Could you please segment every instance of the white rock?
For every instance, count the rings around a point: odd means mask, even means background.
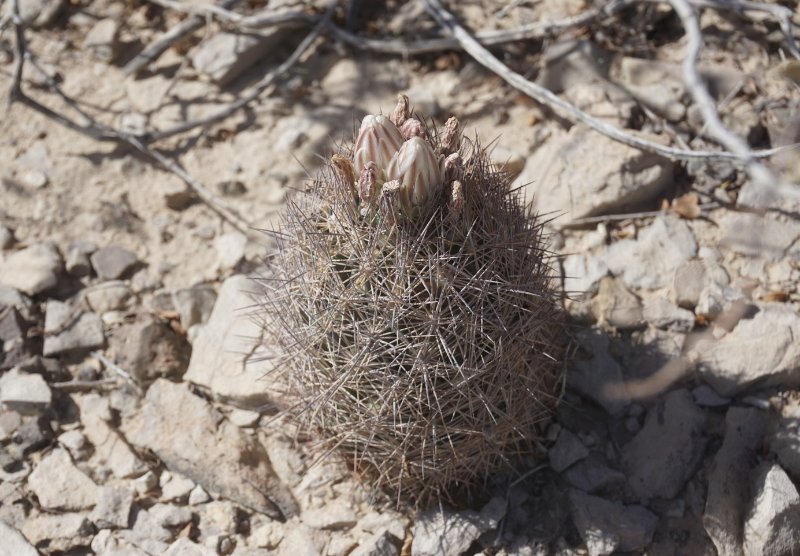
[[[0,376],[0,401],[9,409],[23,413],[35,413],[40,412],[48,408],[52,400],[51,390],[42,376],[38,374],[29,374],[20,372],[15,368]]]
[[[559,222],[567,222],[584,217],[623,210],[626,206],[646,201],[658,195],[672,180],[672,163],[660,157],[599,136],[582,125],[574,125],[569,132],[556,134],[534,153],[512,187],[524,186],[525,197],[541,213],[560,215]]]
[[[179,500],[187,497],[196,486],[192,480],[178,473],[172,473],[170,479],[162,485],[162,499],[166,501]]]
[[[562,262],[564,274],[564,291],[569,295],[578,297],[585,293],[594,291],[598,282],[608,274],[608,267],[603,259],[589,254],[573,254],[565,257]]]
[[[86,438],[80,430],[75,429],[67,431],[58,436],[58,440],[59,444],[67,449],[74,460],[82,460],[87,456],[90,449]]]
[[[411,552],[412,556],[460,556],[482,534],[497,527],[499,521],[506,513],[506,502],[498,498],[493,498],[479,513],[471,510],[457,512],[447,509],[436,509],[428,511],[418,516],[414,525]]]
[[[569,492],[569,497],[574,522],[586,545],[590,556],[608,555],[618,550],[622,552],[634,551],[645,548],[651,541],[659,518],[642,506],[627,506],[575,490]]]
[[[89,350],[103,347],[105,340],[102,320],[96,313],[84,312],[74,308],[68,303],[51,299],[47,301],[45,320],[45,335],[43,351],[44,356],[48,357],[76,351]]]
[[[183,537],[171,544],[166,552],[164,552],[164,556],[217,556],[217,552],[205,546],[194,543],[189,538]]]
[[[611,325],[619,329],[630,329],[639,327],[643,324],[642,306],[638,297],[626,288],[620,280],[609,277],[601,278],[597,293],[591,301],[591,312],[600,323]]]
[[[613,244],[608,248],[606,261],[612,273],[620,277],[631,287],[638,289],[656,289],[669,285],[673,278],[678,267],[697,253],[697,244],[689,227],[684,221],[672,216],[660,216],[648,227],[640,231],[637,239],[626,239]]]
[[[645,298],[643,305],[643,316],[646,321],[658,328],[685,333],[693,329],[695,322],[695,315],[690,311],[673,305],[666,297],[657,295],[656,296]]]
[[[6,256],[5,260],[0,263],[0,284],[4,284],[32,296],[56,286],[59,276],[63,269],[62,259],[56,247],[49,243],[40,243],[12,253]]]
[[[217,267],[221,271],[234,269],[243,259],[245,255],[245,248],[247,244],[247,239],[245,235],[237,232],[231,232],[220,236],[215,239],[215,246],[218,254]]]
[[[237,426],[245,428],[254,426],[260,417],[260,413],[253,411],[244,410],[236,408],[228,415],[230,421]]]
[[[247,357],[243,354],[252,353],[254,344],[261,337],[262,331],[246,312],[254,303],[248,293],[257,290],[257,283],[239,274],[226,280],[221,287],[211,315],[206,325],[201,328],[195,341],[188,369],[184,376],[184,380],[195,383],[209,390],[220,399],[240,406],[259,407],[269,402],[270,383],[265,377],[271,368],[268,361],[256,361],[257,357]]]
[[[129,489],[122,487],[102,487],[99,495],[97,504],[89,517],[99,528],[127,528],[131,508],[133,501],[133,494]]]
[[[57,514],[40,514],[34,517],[29,517],[22,526],[21,531],[30,542],[35,545],[44,541],[48,542],[48,551],[59,552],[65,552],[73,548],[90,546],[93,534],[93,526],[84,513],[59,513]]]
[[[90,460],[93,466],[108,470],[117,478],[127,478],[141,475],[147,470],[146,466],[119,434],[102,418],[107,410],[107,401],[94,411],[91,408],[91,398],[85,397],[80,403],[81,409],[81,417],[84,427],[83,432],[94,446],[94,452]],[[102,405],[106,405],[106,410],[102,410]]]
[[[693,311],[707,282],[706,265],[700,260],[690,260],[678,266],[675,272],[672,284],[672,289],[675,301],[679,307]]]
[[[797,240],[800,236],[800,222],[793,221],[785,222],[779,221],[770,216],[744,212],[727,211],[722,217],[720,223],[723,233],[721,244],[738,253],[750,256],[762,257],[775,261],[787,256],[800,256],[800,245],[795,245]]]
[[[760,305],[758,312],[751,318],[741,318],[731,332],[719,339],[705,337],[695,345],[690,353],[697,361],[704,379],[722,396],[731,397],[757,382],[761,386],[780,384],[790,386],[800,385],[800,344],[797,340],[800,336],[800,315],[790,308],[779,304]]]
[[[109,311],[125,309],[130,305],[133,299],[133,293],[127,283],[117,280],[113,280],[100,283],[85,289],[83,293],[91,309],[95,312],[101,314]]]
[[[77,510],[91,508],[96,504],[99,494],[99,487],[87,476],[75,467],[66,450],[58,448],[43,458],[32,472],[28,479],[28,486],[36,495],[41,506],[46,509]]]
[[[793,554],[798,546],[798,531],[800,531],[800,496],[795,486],[780,466],[776,464],[764,466],[756,475],[753,491],[755,495],[744,525],[744,556],[780,556]]]
[[[188,330],[192,325],[205,323],[208,319],[213,309],[217,294],[213,288],[209,286],[199,286],[188,288],[175,291],[172,295],[172,299],[176,309],[180,316],[182,327]]]
[[[11,526],[0,520],[0,539],[2,539],[2,544],[0,544],[0,555],[5,556],[38,556],[39,552],[28,542],[22,534]]]
[[[375,534],[359,543],[358,547],[350,553],[350,556],[396,556],[399,552],[397,547],[394,543],[392,535],[386,531]]]
[[[207,492],[200,485],[196,485],[189,494],[188,501],[189,505],[196,505],[203,504],[207,502],[211,499]]]
[[[348,529],[354,526],[357,520],[354,510],[346,503],[342,500],[332,500],[331,502],[321,507],[302,512],[302,518],[303,522],[316,529],[337,530]]]
[[[109,63],[114,61],[120,53],[121,44],[119,40],[119,33],[120,29],[119,22],[114,18],[108,18],[98,21],[88,32],[84,40],[84,49],[97,59],[104,62]]]

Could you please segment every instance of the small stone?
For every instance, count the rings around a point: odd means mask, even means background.
[[[562,472],[575,463],[589,455],[589,451],[576,435],[567,429],[563,429],[560,434],[555,444],[549,451],[549,457],[550,465],[556,472]]]
[[[11,229],[3,225],[0,225],[0,250],[9,249],[13,246],[15,240],[13,232]]]
[[[122,487],[103,487],[100,491],[97,504],[89,517],[96,525],[99,529],[118,528],[127,528],[133,499],[133,494],[129,489]]]
[[[671,499],[678,495],[686,482],[694,473],[701,462],[707,439],[704,433],[706,421],[706,414],[695,405],[691,395],[687,390],[681,389],[670,392],[648,411],[643,429],[622,449],[622,456],[631,488],[639,499],[645,501],[654,498]]]
[[[133,481],[134,488],[138,494],[143,495],[153,492],[158,485],[159,481],[159,477],[152,471],[147,471],[146,473]]]
[[[0,284],[4,284],[32,296],[55,287],[63,268],[61,256],[55,246],[49,243],[40,243],[12,253],[6,257],[4,261],[0,262]]]
[[[505,147],[498,145],[492,149],[490,155],[492,163],[498,168],[507,173],[512,179],[519,175],[524,167],[526,161],[524,157],[518,153],[511,150]]]
[[[213,287],[209,286],[198,286],[175,291],[172,295],[174,305],[180,316],[182,327],[187,330],[192,326],[196,324],[202,324],[207,321],[212,312],[217,295]]]
[[[0,538],[3,544],[0,550],[4,556],[38,556],[39,552],[29,543],[21,533],[11,526],[0,520]]]
[[[207,502],[211,499],[207,492],[199,484],[193,488],[189,494],[188,501],[189,505],[196,505],[203,504]]]
[[[164,556],[217,556],[217,551],[211,549],[205,546],[194,543],[189,538],[183,537],[172,543],[164,554]]]
[[[353,527],[357,520],[355,513],[346,503],[340,500],[334,500],[324,506],[303,512],[302,517],[303,522],[316,529],[335,530],[349,529]]]
[[[85,289],[83,293],[91,309],[95,312],[101,314],[110,311],[127,309],[131,304],[134,298],[134,295],[130,288],[125,282],[116,280],[110,280]]]
[[[41,506],[46,509],[63,510],[77,510],[89,508],[95,505],[99,495],[99,488],[92,480],[74,466],[67,451],[59,448],[50,453],[41,460],[28,478],[28,486],[36,495]]]
[[[25,169],[20,177],[23,184],[34,189],[41,189],[47,186],[49,182],[49,178],[43,171],[36,169]]]
[[[172,210],[179,211],[185,210],[196,200],[193,191],[184,182],[170,179],[166,179],[159,183],[159,191],[163,198],[166,207]]]
[[[627,506],[575,490],[569,492],[569,497],[574,522],[586,545],[590,556],[608,555],[616,551],[626,552],[643,549],[650,543],[658,523],[658,517],[644,507],[636,505]]]
[[[655,327],[676,332],[685,333],[690,331],[694,328],[695,320],[695,315],[691,311],[675,306],[667,298],[660,296],[651,297],[645,298],[643,306],[643,316],[646,321]]]
[[[67,449],[74,460],[83,460],[89,455],[90,447],[83,433],[76,429],[73,430],[67,431],[59,435],[57,439],[60,445]]]
[[[350,554],[350,556],[397,556],[400,552],[395,544],[394,537],[387,531],[375,534],[361,542]]]
[[[173,473],[169,481],[162,485],[162,499],[168,501],[175,501],[183,499],[188,496],[190,492],[194,489],[196,485],[192,480],[177,473]]]
[[[722,407],[730,404],[730,399],[722,397],[718,394],[710,387],[708,385],[702,384],[692,390],[692,395],[697,405],[701,407],[712,407],[710,408]]]
[[[221,195],[231,197],[238,197],[244,195],[247,191],[245,184],[239,180],[225,180],[217,183],[217,188]]]
[[[2,308],[2,304],[0,304],[0,342],[4,342],[9,343],[15,340],[23,338],[28,328],[27,324],[18,310],[13,306]]]
[[[260,417],[260,413],[253,411],[243,410],[238,408],[232,410],[228,417],[229,420],[234,424],[239,427],[245,428],[254,426]]]
[[[640,231],[637,239],[626,239],[612,244],[607,251],[606,261],[612,273],[620,277],[629,286],[636,289],[655,289],[667,286],[678,268],[697,253],[697,244],[689,227],[684,221],[672,216],[660,216],[648,227]]]
[[[493,498],[479,513],[472,510],[457,512],[445,508],[430,510],[419,515],[414,524],[411,551],[412,556],[459,556],[469,548],[478,537],[488,531],[495,529],[506,512],[506,503],[498,498]]]
[[[716,547],[719,554],[732,554],[739,553],[744,533],[742,526],[744,521],[749,492],[748,483],[766,427],[766,414],[758,410],[745,408],[731,407],[726,414],[725,433],[723,444],[715,455],[708,477],[708,488],[703,523],[706,531]]]
[[[6,408],[25,414],[33,414],[40,413],[49,408],[52,400],[51,390],[41,375],[21,373],[14,368],[0,376],[0,400]]]
[[[590,453],[589,456],[572,466],[564,472],[563,476],[568,483],[580,490],[591,494],[599,491],[610,490],[625,482],[626,478],[625,474],[620,471],[610,468],[602,455],[595,453]]]
[[[675,276],[672,281],[672,290],[675,297],[675,302],[680,307],[691,310],[694,309],[706,284],[706,268],[702,261],[698,260],[691,260],[684,263],[675,270]]]
[[[30,543],[37,545],[46,541],[48,553],[57,552],[65,552],[75,548],[88,547],[92,541],[93,533],[92,525],[84,513],[60,513],[56,514],[40,514],[25,520],[21,530]]]
[[[214,537],[221,537],[231,536],[236,533],[237,525],[237,511],[235,506],[230,501],[212,501],[202,505],[196,510],[199,516],[198,527],[201,541]]]
[[[564,291],[573,296],[578,296],[595,291],[598,282],[608,274],[608,268],[604,261],[600,258],[592,255],[582,254],[573,254],[565,257],[562,262],[564,274]]]
[[[573,364],[573,370],[567,374],[568,383],[582,395],[600,405],[611,415],[618,415],[624,412],[630,402],[630,396],[626,389],[620,364],[608,353],[609,343],[608,336],[596,330],[591,330],[579,334],[578,342],[593,355],[590,360],[576,360]]]
[[[0,443],[4,443],[12,438],[12,436],[22,423],[22,418],[19,413],[12,411],[2,411],[0,414]]]
[[[84,426],[83,430],[89,440],[94,446],[94,452],[90,460],[93,467],[110,471],[117,478],[128,478],[141,475],[147,470],[146,466],[119,434],[116,430],[112,429],[103,417],[101,412],[93,412],[90,408],[86,396],[82,399],[80,404],[82,421]],[[103,398],[105,405],[105,411],[108,411],[107,399]]]
[[[105,342],[102,319],[96,313],[75,311],[70,304],[50,299],[46,304],[45,327],[45,335],[43,351],[43,356],[49,357],[67,353],[85,351],[102,348]]]
[[[593,315],[601,324],[606,323],[619,329],[630,329],[640,327],[643,321],[642,307],[639,298],[627,289],[622,282],[610,277],[601,278],[598,291],[591,303]]]
[[[284,526],[280,523],[266,518],[262,516],[254,516],[251,520],[251,532],[248,538],[248,543],[250,546],[273,549],[280,544],[284,536]]]
[[[763,257],[775,261],[792,254],[796,256],[800,255],[800,248],[796,247],[797,240],[800,236],[800,223],[795,221],[783,222],[769,216],[746,212],[729,211],[724,214],[720,223],[723,233],[720,243],[734,251],[743,255]]]
[[[119,39],[119,32],[120,28],[117,20],[113,18],[107,18],[99,21],[89,30],[84,39],[84,49],[89,52],[92,56],[102,62],[111,63],[119,56],[122,44]]]
[[[245,248],[247,244],[247,239],[245,235],[237,232],[232,232],[217,237],[215,241],[215,245],[218,255],[217,268],[222,271],[234,269],[244,258],[245,254]]]
[[[114,245],[104,247],[95,252],[91,257],[91,262],[98,276],[104,280],[115,280],[123,278],[139,263],[137,256],[132,252],[118,246]]]
[[[84,241],[71,243],[67,250],[65,265],[67,272],[71,275],[77,277],[82,277],[90,275],[92,271],[90,257],[97,249],[95,243]]]
[[[793,554],[797,547],[797,533],[800,529],[800,496],[795,486],[780,466],[776,464],[765,464],[756,475],[753,490],[755,494],[744,524],[744,556],[777,556]]]
[[[788,386],[800,386],[800,343],[796,342],[800,335],[800,315],[790,308],[779,304],[767,304],[759,307],[758,312],[751,318],[742,318],[731,331],[721,338],[703,338],[692,348],[690,355],[695,357],[704,379],[722,396],[732,396],[741,392],[751,385],[757,383],[761,386],[777,385]]]
[[[398,539],[404,539],[406,535],[406,531],[409,525],[409,518],[401,513],[385,509],[379,512],[370,512],[363,516],[358,522],[355,528],[373,534],[377,534],[387,530],[393,536]]]

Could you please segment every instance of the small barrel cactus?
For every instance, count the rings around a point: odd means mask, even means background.
[[[507,470],[532,450],[540,422],[550,416],[563,390],[566,331],[557,288],[542,237],[542,222],[524,208],[518,195],[510,189],[508,175],[491,164],[484,149],[462,137],[453,117],[439,130],[412,117],[402,94],[391,117],[366,116],[353,147],[343,146],[305,192],[290,203],[279,236],[280,249],[270,261],[273,272],[265,302],[265,322],[280,359],[274,371],[286,389],[287,410],[304,428],[343,454],[358,476],[401,501],[423,506],[440,499],[458,503],[464,494],[475,493],[493,473]]]

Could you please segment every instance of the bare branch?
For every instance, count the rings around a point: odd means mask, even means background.
[[[424,0],[429,11],[440,24],[452,33],[463,49],[482,65],[495,73],[512,86],[539,102],[548,106],[572,122],[580,122],[600,133],[616,141],[641,150],[652,152],[673,160],[723,160],[740,161],[740,155],[730,152],[708,151],[695,151],[665,146],[629,134],[580,110],[547,89],[530,81],[504,64],[476,40],[469,33],[442,4],[440,0]],[[770,149],[751,153],[756,157],[768,157],[784,149]]]

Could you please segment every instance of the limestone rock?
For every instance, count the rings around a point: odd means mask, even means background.
[[[29,543],[21,533],[11,526],[0,520],[0,539],[2,539],[2,545],[0,545],[0,554],[7,556],[38,556],[39,552]]]
[[[275,517],[294,515],[297,510],[295,501],[285,485],[281,484],[262,445],[229,422],[207,402],[191,393],[185,384],[176,384],[160,379],[149,387],[141,413],[123,425],[123,431],[130,442],[139,448],[153,451],[170,469],[183,474],[213,494],[224,496],[246,507]]]
[[[617,551],[625,552],[638,550],[644,548],[650,543],[658,521],[658,517],[645,508],[637,505],[627,506],[595,496],[589,495],[577,490],[571,490],[569,497],[574,522],[585,542],[590,556],[607,555]]]
[[[131,251],[115,245],[102,247],[91,256],[91,262],[98,276],[104,280],[115,280],[123,278],[139,263],[138,257]]]
[[[43,458],[32,472],[28,479],[28,486],[36,495],[41,506],[46,509],[79,510],[93,507],[96,503],[100,493],[97,485],[87,476],[75,467],[66,450],[58,448]]]
[[[460,556],[482,534],[497,527],[499,521],[505,515],[506,509],[505,502],[495,497],[479,513],[471,510],[457,512],[447,509],[433,509],[418,516],[413,529],[413,541],[411,549],[412,556]]]
[[[582,125],[574,125],[569,132],[556,134],[534,153],[512,186],[524,186],[525,197],[539,212],[561,216],[558,222],[566,222],[585,217],[622,211],[627,207],[652,199],[671,183],[673,178],[673,167],[672,163],[656,155],[639,150],[601,136]]]
[[[48,408],[52,400],[51,390],[41,375],[22,373],[14,368],[0,376],[0,401],[5,407],[21,413],[38,413]]]
[[[744,556],[784,556],[793,554],[797,549],[797,533],[800,529],[800,496],[795,486],[780,466],[776,464],[763,466],[756,475],[754,483],[754,491],[755,495],[744,525]]]
[[[606,323],[619,329],[630,329],[640,327],[643,323],[642,305],[638,297],[625,287],[621,281],[610,277],[605,277],[600,280],[598,291],[591,303],[592,312],[599,323]]]
[[[0,259],[0,283],[32,296],[55,287],[63,268],[63,263],[57,248],[51,243],[40,243],[12,253],[6,256],[5,260]]]
[[[50,299],[47,303],[45,319],[45,337],[43,351],[44,356],[48,357],[67,353],[91,350],[103,347],[105,340],[102,320],[97,314],[89,312],[82,312],[74,308],[70,304]]]

